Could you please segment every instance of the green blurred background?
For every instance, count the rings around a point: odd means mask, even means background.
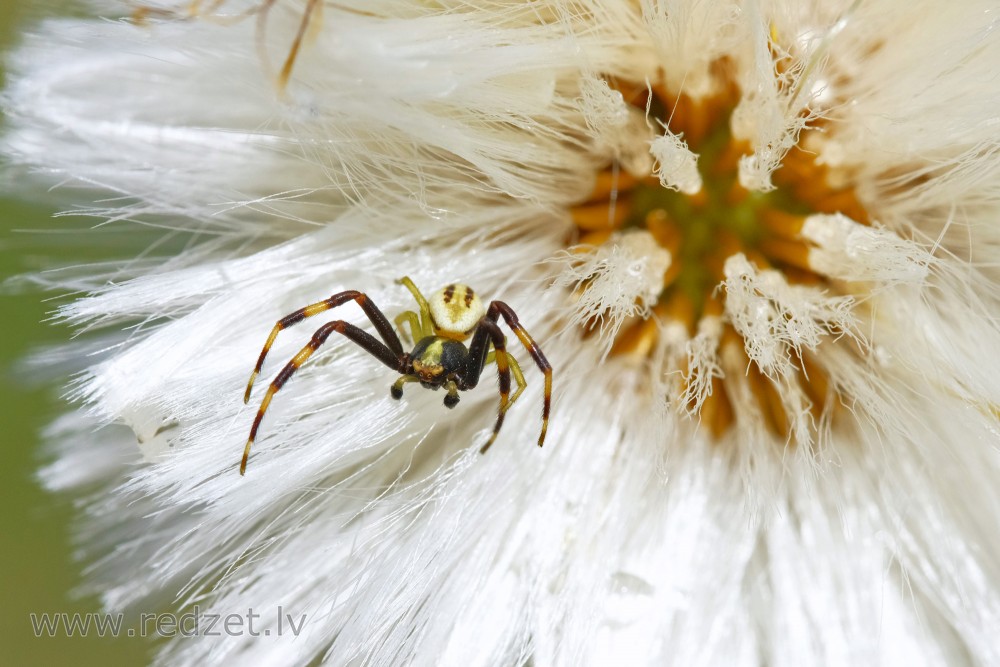
[[[4,542],[0,554],[4,601],[0,606],[0,663],[8,665],[135,665],[148,663],[151,645],[148,640],[129,638],[70,637],[34,638],[29,613],[56,612],[80,613],[100,611],[97,599],[73,597],[72,590],[82,582],[82,564],[73,560],[72,527],[74,520],[73,499],[46,494],[35,481],[35,473],[42,461],[39,433],[51,419],[65,409],[59,399],[59,383],[38,384],[17,363],[40,345],[68,340],[68,330],[42,323],[56,304],[42,301],[54,295],[21,290],[13,291],[7,285],[0,294],[3,339],[0,348],[0,457],[0,491],[5,499],[0,517]],[[20,201],[7,196],[0,199],[0,278],[4,279],[46,266],[96,256],[102,244],[86,239],[86,233],[73,232],[55,239],[36,230],[70,227],[79,230],[93,224],[94,220],[51,219],[58,206],[44,204],[44,192],[34,191],[34,202]],[[0,44],[7,52],[40,16],[39,2],[0,0]],[[45,3],[47,13],[61,3]]]

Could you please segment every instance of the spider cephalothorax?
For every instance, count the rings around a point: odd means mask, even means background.
[[[471,287],[459,284],[450,284],[434,293],[428,301],[407,276],[399,281],[408,288],[418,305],[419,311],[405,311],[395,318],[396,326],[405,333],[403,325],[408,324],[415,345],[410,353],[405,353],[399,337],[385,316],[364,293],[352,290],[338,293],[323,301],[307,306],[284,317],[275,324],[262,350],[245,392],[244,403],[248,402],[254,382],[274,341],[280,331],[305,319],[353,300],[362,308],[382,340],[343,320],[329,322],[318,329],[307,345],[286,364],[271,383],[254,420],[239,470],[244,475],[250,450],[263,417],[274,395],[295,372],[335,331],[345,336],[401,375],[391,388],[392,398],[402,398],[404,384],[415,381],[430,389],[446,388],[444,404],[451,409],[460,401],[458,392],[474,388],[487,364],[496,362],[499,381],[500,405],[493,433],[480,451],[485,452],[495,440],[504,420],[505,413],[525,389],[526,383],[518,363],[506,350],[506,340],[497,322],[502,318],[515,334],[545,376],[542,423],[538,444],[542,447],[546,434],[551,402],[552,369],[541,350],[520,323],[514,311],[502,301],[492,301],[487,309]],[[518,385],[516,392],[510,396],[511,373]],[[464,341],[471,338],[467,348]]]

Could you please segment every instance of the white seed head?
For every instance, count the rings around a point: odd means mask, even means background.
[[[485,308],[481,300],[471,287],[460,284],[449,284],[432,295],[428,301],[429,309],[436,333],[443,336],[461,339],[467,338],[485,314]]]
[[[253,609],[257,632],[181,638],[161,643],[155,664],[576,665],[1000,665],[1000,422],[1000,144],[997,139],[1000,45],[994,0],[856,2],[614,0],[305,2],[144,0],[138,4],[235,16],[246,8],[263,20],[149,20],[147,26],[74,14],[27,29],[7,64],[0,152],[8,165],[69,186],[63,195],[112,225],[169,226],[168,244],[133,260],[40,273],[35,280],[76,297],[58,312],[83,335],[50,357],[71,360],[79,406],[47,430],[53,448],[41,482],[79,498],[89,588],[111,610],[147,608],[165,598],[215,617]],[[239,400],[269,327],[287,313],[342,289],[366,291],[390,319],[414,304],[392,281],[404,273],[431,287],[458,278],[509,302],[551,362],[554,378],[551,430],[543,450],[534,446],[543,381],[518,348],[527,386],[488,456],[477,453],[494,424],[495,368],[454,412],[441,409],[440,396],[411,385],[399,403],[385,391],[397,376],[344,336],[333,336],[283,389],[245,478],[237,469],[254,413]],[[713,243],[705,267],[624,219],[629,178],[693,191],[697,149],[710,196],[712,151],[692,130],[655,139],[670,110],[641,102],[727,98],[739,96],[725,130],[747,147],[737,175],[752,197],[802,176],[810,194],[828,189],[802,165],[813,164],[877,224],[826,213],[810,217],[798,238],[819,281],[798,281],[789,266]],[[572,223],[565,211],[590,197],[597,172],[618,161],[606,224],[586,234],[591,253],[564,253]],[[695,330],[658,301],[694,268],[720,285]],[[457,285],[429,299],[435,326],[459,338],[476,325],[484,307]],[[311,319],[278,336],[259,382],[273,378],[321,324]],[[265,70],[277,68],[302,25],[305,6],[317,6],[283,95]],[[607,352],[620,332],[646,324],[641,360]],[[299,636],[278,635],[278,611],[306,621]],[[354,304],[330,313],[376,333]],[[705,431],[720,420],[733,424],[718,436]],[[129,3],[75,3],[109,9]],[[4,181],[22,190],[29,176]]]

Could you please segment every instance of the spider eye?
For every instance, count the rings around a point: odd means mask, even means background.
[[[449,334],[464,337],[470,333],[485,314],[485,309],[480,299],[471,287],[460,284],[449,284],[432,295],[428,303],[431,316],[434,325],[439,334]]]

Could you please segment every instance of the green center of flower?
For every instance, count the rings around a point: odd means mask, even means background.
[[[721,269],[726,253],[731,254],[737,248],[756,254],[762,252],[762,243],[770,236],[763,218],[774,210],[804,217],[813,211],[784,187],[765,193],[747,191],[739,185],[736,155],[741,146],[732,139],[727,115],[723,121],[716,124],[705,138],[690,148],[699,155],[698,168],[703,187],[696,195],[689,195],[663,187],[657,182],[641,181],[632,189],[631,210],[622,229],[648,228],[672,253],[674,262],[679,265],[673,284],[665,286],[661,299],[668,300],[672,290],[677,290],[692,304],[694,318],[699,319],[704,311],[706,299],[720,282]]]
[[[630,102],[664,124],[674,136],[681,137],[696,156],[701,187],[691,194],[664,187],[657,176],[635,177],[613,164],[598,176],[597,185],[590,199],[573,210],[580,243],[598,247],[613,242],[617,234],[645,230],[670,253],[671,260],[657,302],[651,310],[654,317],[629,323],[618,332],[613,353],[647,355],[663,329],[652,321],[682,324],[693,338],[704,317],[714,317],[724,324],[723,343],[743,340],[724,317],[726,293],[718,288],[725,280],[726,259],[741,253],[758,270],[778,270],[789,284],[818,285],[827,291],[838,291],[827,277],[810,266],[810,246],[800,233],[806,217],[818,213],[842,213],[865,225],[869,218],[850,187],[832,187],[815,155],[801,148],[802,141],[788,152],[773,175],[774,189],[764,192],[747,190],[739,183],[739,159],[751,153],[750,146],[732,136],[731,119],[737,97],[732,87],[716,98],[699,100],[673,98],[655,85],[652,89],[624,95]],[[772,432],[785,436],[790,423],[770,377],[748,359],[746,377]],[[700,409],[713,412],[708,426],[717,436],[725,432],[733,420],[724,382],[715,379],[710,397]],[[798,381],[816,411],[825,402],[826,378],[804,357],[797,360]]]

